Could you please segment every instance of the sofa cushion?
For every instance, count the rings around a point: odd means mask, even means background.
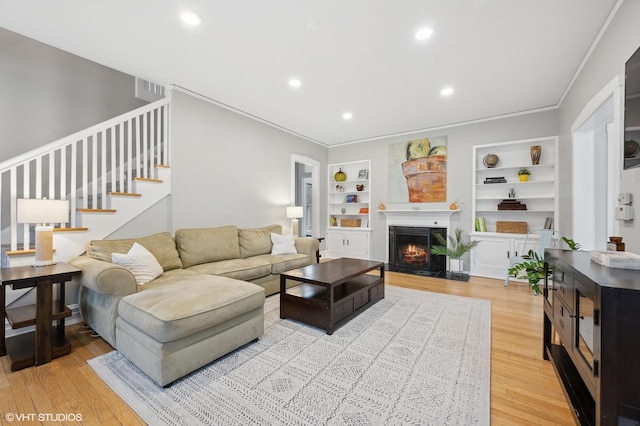
[[[272,248],[271,255],[297,254],[295,243],[294,236],[291,234],[282,235],[271,233]]]
[[[87,253],[92,258],[103,261],[112,262],[112,253],[118,253],[127,254],[135,242],[137,242],[151,252],[165,271],[182,268],[183,265],[177,250],[175,241],[169,232],[163,232],[140,238],[109,240],[93,240],[89,242]]]
[[[127,268],[134,276],[138,285],[144,285],[158,277],[163,273],[163,269],[151,252],[138,243],[134,243],[132,247],[127,254],[116,253],[112,253],[112,259],[113,263]]]
[[[304,254],[268,255],[255,256],[253,259],[268,262],[271,266],[271,274],[279,274],[289,270],[306,266],[311,264],[309,256]]]
[[[216,275],[248,281],[265,276],[270,275],[272,270],[272,266],[270,262],[255,257],[247,259],[234,259],[208,263],[193,266],[188,268],[191,271],[212,275]]]
[[[238,230],[240,250],[240,258],[244,259],[255,256],[265,254],[269,254],[272,250],[271,233],[282,234],[282,225],[270,225],[260,228],[241,228]]]
[[[119,302],[118,313],[121,319],[161,342],[171,342],[225,322],[263,306],[265,298],[263,289],[256,285],[243,281],[223,277],[207,275],[184,270],[174,270],[166,273],[151,283],[141,288],[140,292],[125,297]]]
[[[178,251],[184,267],[187,268],[194,265],[231,259],[236,259],[240,257],[240,251],[238,239],[238,229],[234,226],[226,226],[222,227],[193,229],[181,229],[176,231],[176,243]]]

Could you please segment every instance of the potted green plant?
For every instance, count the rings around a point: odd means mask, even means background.
[[[462,238],[462,230],[458,228],[454,231],[453,235],[449,234],[447,240],[440,234],[435,233],[435,237],[440,245],[433,246],[430,251],[432,255],[443,255],[449,257],[449,270],[452,272],[456,271],[457,273],[461,275],[463,270],[463,261],[462,256],[472,248],[479,244],[479,240],[465,242]]]
[[[529,176],[531,172],[526,168],[522,168],[518,171],[518,175],[521,182],[525,182],[528,181]]]
[[[539,282],[545,278],[544,273],[544,259],[539,256],[538,253],[533,250],[529,250],[527,254],[522,256],[523,262],[514,264],[509,270],[508,273],[520,279],[526,280],[529,284],[535,296],[540,294]],[[570,249],[575,251],[580,249],[580,244],[566,237],[561,237],[562,240],[568,245]],[[550,277],[551,272],[550,267],[548,273]]]
[[[508,271],[509,275],[517,276],[515,278],[526,280],[529,284],[535,295],[539,295],[540,291],[539,284],[540,280],[544,279],[544,260],[534,250],[530,250],[527,254],[522,256],[523,261],[515,264]]]

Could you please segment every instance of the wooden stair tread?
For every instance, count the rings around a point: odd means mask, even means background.
[[[149,178],[135,177],[134,180],[137,181],[154,182],[161,183],[164,181],[161,179]]]
[[[138,193],[122,192],[109,192],[108,195],[115,196],[126,196],[135,197],[139,197],[143,194]]]
[[[88,213],[102,213],[100,212],[107,213],[114,213],[117,211],[114,209],[99,209],[82,208],[78,209],[79,212]]]
[[[54,232],[81,232],[86,231],[89,229],[86,227],[67,227],[65,228],[54,228]]]
[[[30,255],[34,255],[36,251],[34,247],[33,249],[21,250],[4,250],[5,255],[10,256]],[[56,250],[54,247],[53,251],[55,252]]]

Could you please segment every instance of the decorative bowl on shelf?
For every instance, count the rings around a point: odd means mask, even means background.
[[[637,141],[630,139],[632,140],[628,140],[624,141],[624,157],[627,158],[633,157],[640,152],[640,145]]]
[[[364,189],[364,185],[362,184],[356,184],[356,190],[358,191],[362,191]]]
[[[483,164],[488,168],[494,168],[497,164],[499,162],[499,158],[498,155],[494,154],[487,154],[483,159]]]

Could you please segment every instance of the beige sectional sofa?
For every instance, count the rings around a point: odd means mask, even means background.
[[[72,259],[70,263],[82,269],[79,303],[82,319],[108,342],[128,358],[157,383],[163,386],[239,347],[258,338],[264,331],[263,305],[265,296],[279,291],[279,273],[315,263],[319,242],[313,238],[295,238],[295,254],[272,255],[271,233],[281,234],[282,228],[277,224],[263,228],[239,228],[234,226],[200,229],[185,229],[176,231],[174,240],[170,233],[161,233],[137,239],[91,241],[85,255]],[[111,262],[112,253],[127,253],[136,242],[151,252],[162,268],[162,274],[148,284],[138,285],[134,276],[129,270]]]

